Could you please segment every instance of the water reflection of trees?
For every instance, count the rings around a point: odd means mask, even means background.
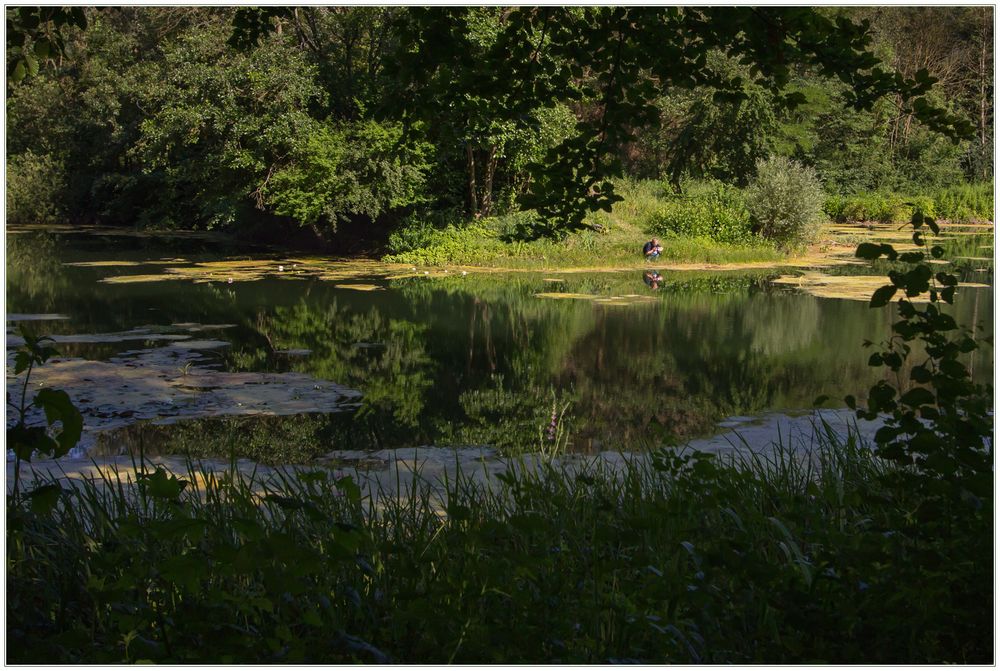
[[[45,234],[27,233],[8,234],[6,244],[6,293],[7,301],[17,304],[39,305],[38,311],[50,311],[70,287],[69,280],[62,271],[62,263],[59,257],[56,236]]]
[[[684,440],[710,431],[721,418],[773,408],[807,408],[820,393],[835,396],[867,387],[876,373],[867,367],[861,342],[885,330],[888,315],[842,301],[825,302],[809,296],[766,293],[759,278],[706,278],[705,283],[667,284],[658,304],[609,308],[582,301],[547,301],[533,295],[550,287],[539,277],[482,280],[408,281],[364,303],[348,303],[324,293],[302,298],[297,305],[274,309],[257,325],[276,348],[308,348],[313,353],[294,365],[301,370],[361,389],[367,395],[361,419],[375,424],[386,442],[491,443],[502,447],[533,446],[549,417],[554,395],[571,402],[576,446],[627,447],[652,438]],[[613,276],[580,279],[566,290],[623,293],[632,286]]]
[[[418,430],[427,401],[428,389],[433,383],[435,363],[426,352],[427,327],[410,320],[388,317],[374,307],[362,312],[349,312],[335,299],[320,305],[304,300],[289,307],[277,307],[259,320],[258,327],[276,349],[307,349],[311,351],[308,357],[293,365],[314,375],[365,391],[362,406],[357,415],[359,421],[377,421],[373,426],[376,431]],[[390,420],[389,426],[376,420]]]

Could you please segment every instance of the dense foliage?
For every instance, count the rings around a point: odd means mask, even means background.
[[[606,180],[619,172],[669,182],[676,191],[698,176],[742,187],[753,181],[759,160],[784,155],[813,168],[830,195],[893,191],[915,195],[990,179],[992,168],[992,10],[988,8],[437,8],[307,7],[254,9],[109,7],[71,10],[8,9],[8,207],[12,222],[97,221],[107,224],[192,228],[221,227],[242,236],[305,227],[322,239],[359,238],[374,247],[412,217],[436,228],[531,209],[516,233],[522,239],[596,224],[587,209],[614,203],[620,183]]]

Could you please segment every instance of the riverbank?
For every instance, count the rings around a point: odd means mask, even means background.
[[[917,211],[926,216],[937,217],[947,229],[946,236],[962,232],[992,232],[992,185],[981,185],[939,190],[916,196],[887,193],[863,193],[850,196],[827,195],[821,211],[792,216],[807,217],[813,222],[794,236],[775,241],[759,234],[750,214],[746,191],[712,181],[690,183],[684,195],[672,193],[663,182],[620,180],[616,187],[623,198],[608,212],[593,212],[585,221],[585,228],[559,239],[532,239],[524,234],[538,223],[530,211],[434,226],[418,219],[406,222],[388,238],[389,254],[382,257],[384,261],[422,266],[462,266],[540,270],[611,267],[628,270],[643,262],[641,246],[653,236],[660,238],[664,251],[656,263],[672,269],[716,267],[732,268],[798,266],[825,262],[838,257],[852,257],[857,244],[866,241],[910,242],[912,215]]]

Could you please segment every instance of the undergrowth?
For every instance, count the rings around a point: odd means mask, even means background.
[[[511,461],[505,473],[489,481],[460,470],[437,488],[424,481],[396,496],[391,488],[364,495],[352,479],[325,469],[246,478],[190,465],[183,480],[139,463],[139,485],[123,485],[112,474],[69,486],[45,477],[23,506],[8,509],[8,661],[15,663],[211,662],[596,663],[631,661],[650,663],[988,663],[992,656],[991,509],[957,511],[945,521],[914,519],[922,496],[886,476],[900,468],[881,461],[854,435],[844,440],[819,425],[808,457],[799,446],[777,445],[769,457],[741,450],[728,458],[667,448],[613,462]]]

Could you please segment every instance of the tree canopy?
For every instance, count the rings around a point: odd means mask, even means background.
[[[828,190],[849,191],[924,182],[939,186],[963,179],[988,179],[992,172],[992,13],[981,8],[858,8],[746,7],[351,7],[8,9],[8,135],[14,182],[63,184],[67,209],[82,218],[192,226],[237,226],[265,219],[311,227],[321,236],[333,236],[342,224],[365,221],[389,228],[415,210],[477,218],[520,209],[538,211],[533,234],[557,235],[583,227],[587,214],[617,202],[613,178],[625,174],[664,179],[678,189],[687,176],[709,176],[742,186],[753,177],[757,161],[777,153],[813,166]]]

